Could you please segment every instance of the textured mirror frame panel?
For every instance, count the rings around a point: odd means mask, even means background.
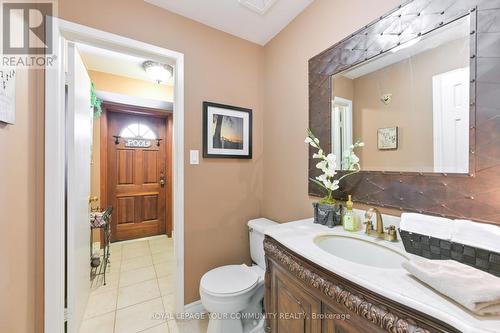
[[[309,60],[309,126],[320,140],[325,151],[331,151],[331,76],[386,52],[411,39],[430,32],[467,15],[471,16],[470,142],[469,174],[364,171],[343,180],[340,191],[335,192],[335,199],[344,200],[347,194],[352,194],[355,201],[373,205],[453,218],[471,219],[475,221],[500,225],[500,0],[416,0],[408,1]],[[312,157],[312,151],[309,147],[309,177],[314,178],[319,174]],[[309,181],[309,194],[313,196],[324,196],[320,189]]]

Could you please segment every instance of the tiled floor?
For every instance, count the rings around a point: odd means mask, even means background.
[[[150,333],[206,333],[207,320],[180,321],[174,319],[174,273],[173,240],[163,236],[158,236],[129,242],[111,244],[111,262],[107,276],[107,286],[102,286],[102,278],[94,281],[84,320],[81,326],[80,333],[135,333],[139,332]]]

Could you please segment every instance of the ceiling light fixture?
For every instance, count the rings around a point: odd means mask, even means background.
[[[409,41],[404,43],[397,46],[390,51],[393,53],[395,53],[403,49],[405,49],[412,46],[416,44],[422,40],[422,36],[417,37]]]
[[[170,79],[173,75],[173,67],[167,64],[163,64],[158,62],[152,61],[145,61],[142,65],[146,73],[153,79],[158,83],[164,82]]]

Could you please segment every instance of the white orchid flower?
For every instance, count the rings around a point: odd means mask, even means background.
[[[322,174],[311,180],[323,188],[327,191],[327,196],[321,200],[322,202],[330,204],[335,203],[335,200],[331,193],[339,188],[340,180],[352,174],[359,172],[359,158],[354,153],[355,148],[364,146],[364,143],[359,140],[354,144],[352,145],[344,152],[342,160],[337,161],[337,156],[332,153],[325,155],[325,153],[321,148],[319,139],[315,137],[313,133],[309,130],[307,130],[307,136],[304,142],[317,149],[317,152],[313,153],[313,158],[321,160],[316,164],[316,168],[322,171]],[[346,170],[355,170],[343,175],[338,179],[334,179],[337,174],[337,168],[339,162]]]
[[[332,153],[330,153],[324,158],[331,164],[335,164],[336,160],[336,155]]]
[[[321,175],[316,177],[317,180],[324,183],[326,180],[327,182],[327,176],[324,174]]]
[[[327,166],[327,161],[323,160],[321,161],[316,164],[316,168],[317,168],[323,171]]]
[[[337,174],[335,170],[337,168],[329,168],[324,172],[327,177],[333,177]]]
[[[327,179],[323,180],[323,183],[326,188],[329,189],[332,187],[332,183]]]
[[[322,159],[324,156],[323,151],[324,150],[320,149],[319,148],[318,153],[314,153],[313,156],[314,159]]]
[[[339,182],[338,180],[334,180],[331,185],[330,190],[334,191],[338,189],[339,187]]]

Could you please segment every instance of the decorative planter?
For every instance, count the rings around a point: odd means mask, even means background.
[[[331,228],[337,225],[341,225],[341,213],[342,205],[338,204],[331,205],[318,203],[313,203],[314,211],[314,223],[319,223],[317,224],[325,225]]]
[[[95,268],[100,266],[100,258],[98,257],[93,257],[95,258],[91,258],[91,267]]]

